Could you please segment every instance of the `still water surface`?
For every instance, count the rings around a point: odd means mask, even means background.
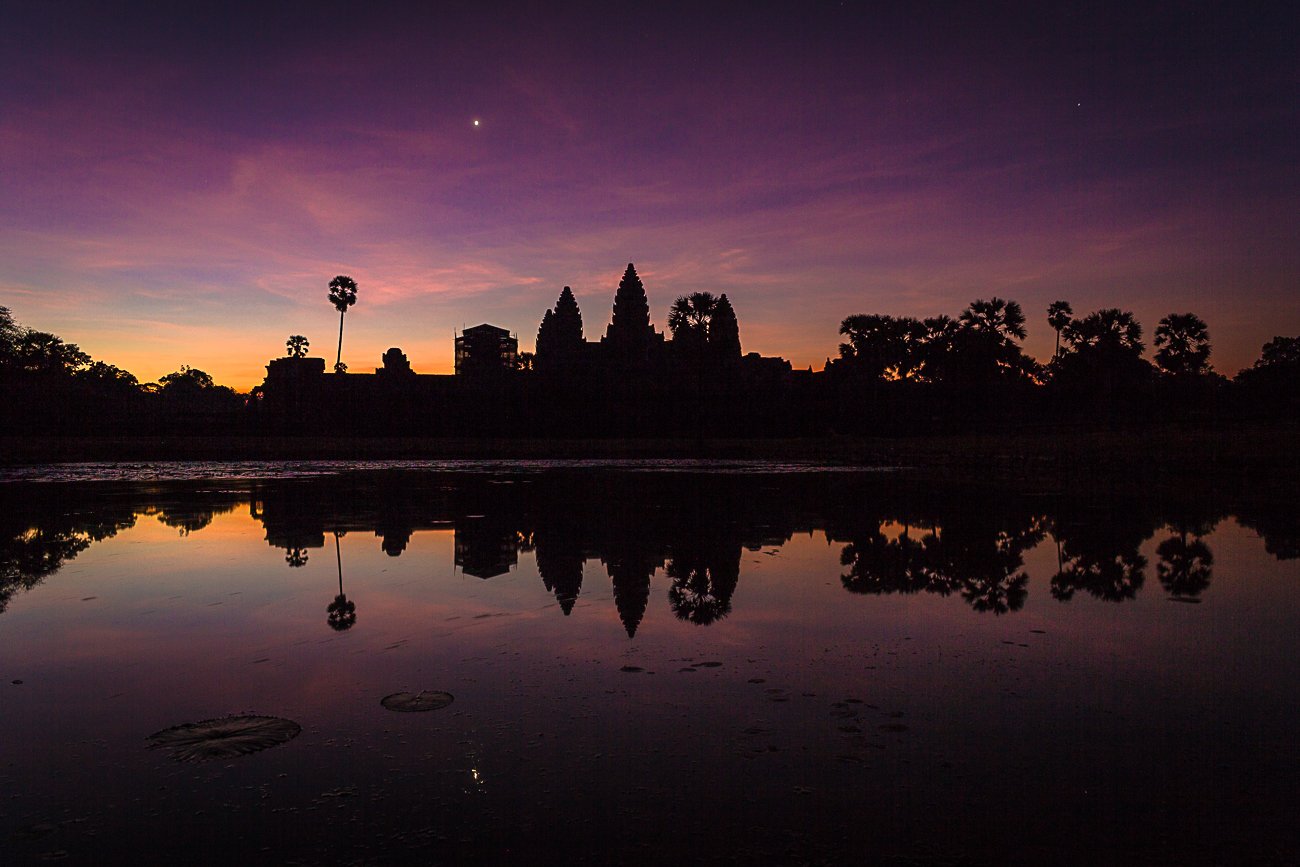
[[[6,482],[0,492],[0,860],[128,860],[146,853],[195,861],[593,863],[1293,863],[1297,852],[1300,564],[1295,508],[1237,498],[1087,496],[923,484],[896,473],[658,470],[648,467],[471,466],[210,479],[179,466],[143,482]],[[302,733],[255,753],[186,762],[148,738],[173,726],[250,713],[294,721]],[[401,714],[380,704],[387,695],[450,692],[449,707]]]

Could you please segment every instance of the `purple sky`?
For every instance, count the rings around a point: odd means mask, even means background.
[[[1136,311],[1150,337],[1160,316],[1191,309],[1209,322],[1218,370],[1233,374],[1273,335],[1300,333],[1297,15],[1248,4],[1192,3],[1142,12],[1095,2],[962,11],[963,5],[854,3],[561,5],[426,4],[418,11],[359,11],[328,4],[214,4],[207,15],[167,4],[6,3],[0,42],[0,300],[23,324],[54,332],[147,381],[189,363],[240,389],[254,385],[289,333],[304,333],[332,363],[338,318],[326,299],[329,278],[348,273],[360,283],[359,302],[348,315],[343,357],[355,371],[373,370],[387,346],[402,346],[419,372],[450,371],[453,328],[488,321],[517,331],[526,349],[563,284],[574,287],[590,339],[602,334],[625,263],[636,262],[661,329],[673,297],[696,290],[728,293],[739,316],[744,347],[819,368],[837,349],[839,320],[855,312],[953,316],[971,299],[996,295],[1020,300],[1031,322],[1027,350],[1043,359],[1052,351],[1043,308],[1062,297],[1080,313],[1111,305]]]

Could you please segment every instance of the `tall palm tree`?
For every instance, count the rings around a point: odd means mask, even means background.
[[[1072,308],[1068,301],[1059,300],[1051,303],[1047,309],[1047,323],[1056,331],[1056,346],[1053,358],[1060,356],[1060,344],[1062,331],[1070,325],[1073,315]]]
[[[343,318],[349,307],[356,303],[358,285],[351,277],[344,275],[338,275],[329,282],[329,300],[340,313],[340,330],[338,348],[338,354],[336,360],[335,371],[340,373],[342,369],[341,350],[343,335]]]

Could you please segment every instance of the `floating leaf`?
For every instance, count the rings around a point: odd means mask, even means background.
[[[417,694],[402,692],[389,695],[381,699],[381,705],[388,710],[398,712],[423,712],[441,709],[446,707],[454,701],[454,697],[450,693],[439,691],[423,691]]]
[[[291,740],[301,732],[301,725],[290,720],[274,717],[249,715],[225,717],[180,725],[149,735],[150,748],[164,748],[170,750],[177,761],[200,761],[231,758],[264,750]]]

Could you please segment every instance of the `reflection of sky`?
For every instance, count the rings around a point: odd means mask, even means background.
[[[840,549],[817,531],[759,551],[744,550],[731,615],[705,628],[674,619],[660,570],[635,641],[625,637],[602,564],[588,560],[577,607],[565,618],[541,582],[532,553],[520,553],[517,569],[487,581],[456,573],[452,531],[416,531],[401,557],[385,556],[375,535],[357,530],[342,538],[344,590],[358,606],[355,629],[332,633],[324,613],[338,586],[332,539],[293,569],[242,507],[186,536],[149,518],[86,550],[31,591],[18,593],[0,619],[1,726],[0,778],[28,795],[21,810],[68,802],[92,827],[120,801],[146,824],[201,806],[225,811],[242,800],[276,809],[290,839],[302,799],[350,787],[358,800],[329,809],[363,809],[382,793],[407,792],[420,804],[461,804],[470,796],[523,814],[523,821],[552,821],[555,803],[610,810],[648,800],[665,822],[688,805],[760,798],[747,820],[764,827],[797,786],[814,789],[813,803],[835,810],[853,804],[865,762],[884,791],[908,790],[938,805],[907,820],[943,819],[946,830],[1015,794],[1045,811],[1018,818],[1017,834],[1069,806],[1086,786],[1123,805],[1158,802],[1179,789],[1184,822],[1243,790],[1285,793],[1286,764],[1300,679],[1292,637],[1300,609],[1295,561],[1274,561],[1255,534],[1226,520],[1206,538],[1215,553],[1214,578],[1200,605],[1172,604],[1154,576],[1159,531],[1141,547],[1150,564],[1137,600],[1115,604],[1080,595],[1063,605],[1047,592],[1057,555],[1050,537],[1024,558],[1031,579],[1024,609],[1002,617],[974,612],[958,597],[849,595],[840,584]],[[299,740],[264,755],[206,769],[176,769],[142,746],[147,733],[179,723],[246,711],[287,716],[305,726]],[[378,704],[385,693],[448,689],[457,701],[433,715],[387,713]],[[852,719],[830,713],[847,697]],[[1213,783],[1181,791],[1179,780]],[[1223,815],[1240,820],[1240,800]],[[861,821],[890,821],[889,810]]]
[[[1293,20],[1211,7],[1164,12],[1007,15],[978,20],[957,14],[866,11],[849,4],[792,4],[787,11],[640,13],[599,8],[505,14],[438,8],[437,14],[304,10],[135,13],[34,3],[8,15],[0,43],[0,159],[6,168],[0,206],[0,299],[22,323],[55,332],[149,380],[189,362],[240,388],[253,385],[289,333],[304,333],[327,355],[338,327],[324,288],[334,273],[350,273],[362,285],[343,350],[356,371],[372,368],[385,348],[400,344],[420,372],[449,371],[452,329],[486,320],[515,329],[526,345],[563,284],[575,287],[590,338],[602,332],[624,263],[638,262],[660,328],[673,296],[695,290],[725,291],[734,299],[746,348],[817,366],[836,350],[838,321],[848,313],[955,314],[969,299],[996,294],[1020,299],[1031,319],[1030,352],[1051,354],[1043,308],[1063,296],[1079,311],[1117,305],[1135,309],[1150,334],[1161,315],[1190,308],[1208,320],[1222,371],[1247,365],[1269,337],[1298,331],[1294,79],[1289,74]]]

